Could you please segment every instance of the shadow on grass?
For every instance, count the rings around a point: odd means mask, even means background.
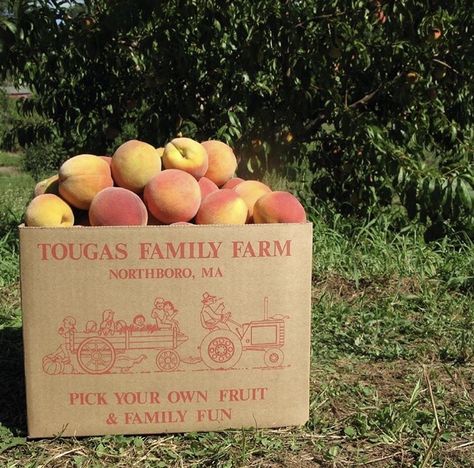
[[[22,435],[26,435],[26,401],[24,371],[23,352],[22,329],[19,327],[8,327],[0,330],[0,424],[10,430],[13,434]]]

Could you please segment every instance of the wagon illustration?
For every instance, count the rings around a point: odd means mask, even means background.
[[[172,371],[178,368],[181,360],[177,348],[189,338],[179,330],[178,321],[161,327],[157,323],[146,323],[144,316],[140,314],[136,316],[133,323],[129,324],[122,320],[114,321],[112,311],[106,309],[103,313],[103,319],[99,327],[95,321],[89,321],[81,332],[77,330],[75,318],[70,316],[64,318],[58,332],[63,338],[63,343],[52,353],[43,357],[43,371],[49,374],[56,374],[67,372],[67,367],[73,368],[73,361],[77,362],[77,370],[90,374],[107,374],[114,368],[124,372],[129,372],[132,367],[145,359],[150,352],[156,352],[155,361],[157,368],[161,371]]]
[[[86,333],[72,333],[70,337],[69,350],[76,355],[78,364],[83,371],[90,374],[101,374],[109,372],[119,362],[126,351],[157,351],[155,362],[159,370],[166,371],[176,370],[180,363],[180,357],[176,349],[189,338],[178,332],[176,328],[170,329],[147,331],[137,331],[127,328],[123,332],[108,336],[91,335]],[[127,362],[122,362],[121,368],[126,368]]]

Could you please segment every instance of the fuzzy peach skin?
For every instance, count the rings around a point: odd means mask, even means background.
[[[301,223],[306,221],[306,214],[302,205],[296,197],[289,192],[279,191],[275,191],[262,196],[255,204],[253,214],[253,219],[255,224],[268,223]]]
[[[234,188],[242,182],[244,182],[244,179],[238,177],[234,177],[230,179],[220,188],[227,189],[232,189]]]
[[[99,192],[93,199],[89,209],[89,219],[91,226],[108,226],[147,225],[148,217],[148,213],[144,203],[140,197],[135,193],[127,189],[120,187],[109,187]]]
[[[219,191],[209,194],[202,202],[195,219],[196,224],[245,224],[248,218],[248,209],[244,200],[234,191],[230,189],[220,189]]]
[[[72,209],[65,201],[55,194],[40,194],[31,200],[26,209],[25,214],[25,223],[27,226],[40,227],[68,227],[74,225],[74,215]]]
[[[166,169],[158,174],[145,186],[143,198],[146,206],[150,213],[160,222],[166,224],[170,224],[178,222],[188,222],[195,216],[199,208],[201,201],[201,191],[197,180],[190,174],[184,171],[176,169]]]
[[[223,186],[227,181],[233,177],[237,168],[237,159],[231,147],[221,141],[215,140],[210,140],[201,142],[208,154],[208,169],[204,176],[213,181],[219,187]]]
[[[137,140],[129,140],[118,147],[112,157],[111,169],[113,178],[117,186],[122,187],[137,193],[141,193],[148,182],[161,171],[161,159],[155,148],[148,143]]]
[[[249,211],[249,215],[250,219],[252,219],[254,206],[257,200],[262,196],[272,191],[268,186],[261,182],[256,180],[247,180],[235,186],[233,190],[246,202]]]
[[[112,157],[110,156],[98,156],[109,164],[110,167],[112,162]]]
[[[109,164],[100,157],[88,154],[82,154],[70,158],[63,163],[59,170],[59,193],[62,198],[74,207],[86,210],[88,209],[92,200],[97,193],[103,189],[114,185]]]
[[[205,176],[200,178],[198,182],[201,190],[201,199],[203,199],[208,195],[219,190],[219,187],[212,181],[206,177]]]
[[[179,169],[189,173],[197,179],[205,175],[208,169],[208,155],[206,150],[202,144],[192,139],[184,137],[178,137],[180,138],[175,138],[165,146],[163,154],[161,158],[163,165],[166,169]]]
[[[160,158],[162,158],[164,151],[164,147],[159,147],[157,148],[156,149],[157,153]]]
[[[40,195],[44,193],[51,193],[57,195],[59,194],[59,176],[60,175],[56,174],[52,176],[39,182],[35,185],[34,192],[34,196]]]

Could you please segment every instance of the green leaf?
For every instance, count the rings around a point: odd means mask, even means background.
[[[462,179],[460,179],[458,186],[458,191],[460,200],[463,205],[469,212],[472,211],[473,207],[473,203],[472,192],[473,192],[469,184]]]
[[[346,435],[352,438],[356,436],[357,434],[357,432],[355,428],[351,426],[346,426],[344,429],[345,436]]]

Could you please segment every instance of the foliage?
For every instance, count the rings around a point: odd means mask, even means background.
[[[5,92],[0,89],[0,148],[11,149],[13,145],[11,145],[8,141],[7,135],[12,128],[14,119],[17,115],[16,107],[14,102],[8,98]]]
[[[59,168],[61,162],[65,160],[68,156],[62,144],[62,140],[58,138],[50,142],[40,142],[36,144],[31,144],[26,147],[23,166],[32,176],[37,181],[38,181],[45,177],[49,176]]]
[[[45,119],[23,133],[22,142],[62,141],[65,153],[90,152],[101,154],[112,151],[129,134],[159,146],[177,133],[197,138],[217,137],[235,145],[248,172],[270,168],[277,163],[289,168],[308,207],[317,199],[332,200],[340,211],[362,214],[400,203],[410,216],[428,224],[428,238],[461,229],[474,236],[473,110],[473,28],[474,4],[466,0],[437,0],[429,3],[418,0],[404,2],[347,0],[275,2],[270,0],[222,2],[191,0],[169,2],[101,0],[77,2],[15,1],[14,20],[0,27],[0,59],[17,78],[34,89],[36,98],[23,103],[24,114],[36,112]]]

